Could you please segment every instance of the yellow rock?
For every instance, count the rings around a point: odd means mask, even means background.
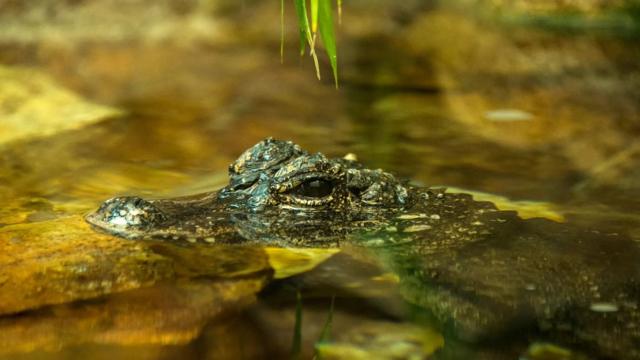
[[[178,246],[159,241],[142,242],[123,239],[94,232],[79,215],[59,219],[0,227],[0,267],[3,271],[0,277],[0,314],[15,313],[48,305],[65,303],[150,286],[162,281],[199,277],[232,278],[252,276],[270,277],[272,272],[264,250],[256,247],[213,246],[202,244],[195,244],[188,246]]]
[[[27,313],[17,318],[7,317],[0,319],[0,331],[3,335],[0,339],[0,355],[9,355],[37,350],[58,350],[67,346],[84,344],[145,345],[170,345],[185,344],[199,335],[203,327],[213,319],[227,311],[249,305],[255,301],[255,295],[264,285],[266,277],[257,277],[229,280],[187,280],[113,294],[96,302],[82,302],[71,305],[56,305],[45,311]]]
[[[82,99],[76,94],[60,86],[45,74],[36,70],[27,68],[15,68],[0,66],[0,145],[15,141],[24,140],[32,138],[49,136],[63,131],[76,129],[112,117],[122,115],[121,111],[105,106],[91,103]]]
[[[567,349],[554,344],[548,343],[534,343],[530,345],[530,346],[525,355],[520,358],[527,360],[586,360],[586,358],[580,354],[574,353]]]
[[[405,323],[375,322],[370,321],[350,330],[346,333],[340,334],[336,341],[319,343],[316,347],[321,358],[326,359],[354,359],[425,359],[435,351],[444,345],[444,339],[441,334],[432,329]]]
[[[325,249],[306,249],[284,248],[265,248],[271,267],[275,270],[274,278],[278,279],[293,276],[310,270],[340,251],[340,249],[331,248]]]
[[[0,266],[5,277],[0,280],[0,314],[14,313],[50,304],[55,304],[96,297],[104,294],[132,289],[150,285],[159,280],[175,277],[171,260],[154,253],[141,244],[92,232],[80,216],[74,216],[55,220],[7,226],[0,228]]]
[[[517,212],[520,217],[524,219],[540,217],[545,218],[559,222],[564,222],[565,220],[564,216],[554,208],[553,204],[545,202],[517,200],[512,200],[500,195],[493,194],[451,187],[447,187],[447,192],[458,193],[464,193],[471,194],[476,201],[488,201],[494,203],[499,210],[512,210]]]

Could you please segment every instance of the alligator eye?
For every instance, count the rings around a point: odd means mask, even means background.
[[[314,179],[309,179],[300,184],[289,191],[289,194],[305,197],[312,198],[323,198],[328,196],[332,194],[334,188],[334,184],[332,181],[318,178],[312,178]]]

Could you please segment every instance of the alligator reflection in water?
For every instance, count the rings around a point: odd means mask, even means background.
[[[329,247],[347,245],[378,257],[399,276],[404,298],[427,309],[461,338],[477,341],[499,338],[516,328],[559,342],[584,346],[595,354],[625,358],[640,358],[640,313],[637,302],[640,291],[640,250],[634,242],[622,236],[581,229],[543,219],[522,220],[515,212],[500,211],[491,203],[474,201],[470,195],[448,193],[443,190],[414,187],[381,170],[370,170],[349,159],[327,159],[321,154],[310,154],[292,143],[267,139],[248,150],[230,166],[230,184],[219,191],[186,198],[162,200],[145,200],[135,197],[122,197],[108,200],[94,213],[86,217],[88,221],[104,231],[129,238],[153,237],[233,244],[266,243],[284,246]]]

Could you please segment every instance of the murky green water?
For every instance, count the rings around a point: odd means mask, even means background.
[[[267,136],[293,140],[304,148],[334,156],[355,153],[368,167],[386,169],[420,184],[448,186],[498,195],[516,201],[531,201],[576,224],[609,232],[625,233],[640,241],[640,143],[640,47],[634,35],[603,31],[553,31],[478,17],[459,9],[408,2],[405,6],[383,2],[347,5],[340,33],[341,88],[334,90],[326,65],[322,82],[315,81],[310,60],[297,61],[295,30],[287,34],[287,54],[282,65],[278,64],[278,7],[252,1],[244,5],[181,6],[162,4],[138,26],[114,19],[110,28],[97,26],[94,32],[76,30],[92,28],[91,7],[103,9],[100,1],[62,6],[59,15],[31,28],[14,25],[0,39],[1,84],[32,84],[12,70],[26,67],[47,78],[51,86],[29,85],[18,97],[11,86],[0,87],[0,108],[5,119],[21,114],[24,129],[52,116],[32,131],[0,124],[0,268],[0,356],[7,358],[289,358],[295,337],[297,289],[302,292],[301,358],[311,358],[335,296],[332,330],[351,346],[358,343],[358,325],[384,333],[407,334],[404,338],[380,340],[384,349],[406,342],[439,348],[442,340],[436,327],[414,328],[404,320],[417,317],[397,293],[394,277],[370,264],[352,270],[335,258],[310,272],[270,283],[273,254],[263,249],[233,250],[197,248],[182,251],[95,234],[80,218],[110,196],[132,194],[150,197],[178,196],[213,190],[226,184],[227,165],[244,150]],[[514,358],[528,347],[527,341],[475,348],[445,336],[445,351],[435,356],[456,358],[475,356]],[[69,105],[67,95],[51,98],[52,88],[74,93],[78,102],[103,105],[105,113]],[[37,99],[40,111],[21,111],[26,99]],[[70,129],[51,125],[64,108],[60,123],[79,121]],[[325,354],[350,358],[356,355],[341,347]],[[121,9],[123,19],[135,18],[136,7]],[[6,8],[36,18],[37,9]],[[296,263],[286,257],[279,266]]]

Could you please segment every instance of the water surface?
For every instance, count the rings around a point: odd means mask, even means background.
[[[177,196],[213,190],[226,184],[226,167],[245,149],[267,136],[292,140],[304,148],[337,157],[352,152],[370,168],[383,168],[422,185],[448,186],[541,204],[573,223],[603,231],[626,233],[639,240],[640,98],[640,47],[633,35],[589,30],[566,32],[478,17],[454,8],[380,3],[347,7],[340,32],[341,89],[334,89],[325,63],[323,81],[315,81],[310,61],[297,59],[295,31],[288,32],[284,65],[279,63],[277,9],[253,2],[248,6],[219,5],[213,9],[159,7],[161,16],[145,18],[146,29],[115,21],[113,31],[77,32],[75,26],[90,28],[91,12],[79,4],[60,9],[70,20],[45,22],[52,31],[17,27],[0,38],[0,67],[8,69],[2,83],[25,82],[12,69],[28,69],[49,79],[51,87],[31,88],[20,98],[9,85],[0,89],[0,107],[5,114],[16,114],[27,98],[42,102],[41,117],[61,111],[63,104],[49,100],[53,87],[74,94],[76,101],[110,109],[97,114],[76,108],[74,115],[94,118],[74,126],[31,132],[0,143],[0,238],[2,271],[0,277],[2,356],[9,358],[287,358],[295,341],[296,306],[302,307],[302,358],[310,358],[335,297],[333,334],[348,334],[364,322],[379,330],[405,323],[404,332],[432,345],[442,341],[436,329],[423,333],[404,322],[414,311],[395,292],[394,278],[372,265],[346,271],[331,261],[309,273],[267,285],[272,274],[269,253],[260,248],[238,253],[199,248],[183,253],[94,233],[80,218],[114,195]],[[451,340],[447,345],[453,357],[472,350]],[[510,344],[479,352],[515,354]],[[123,17],[134,16],[135,9],[122,9]],[[25,17],[35,9],[15,9]],[[296,298],[297,289],[302,292],[302,306]],[[55,31],[70,35],[61,40]]]

